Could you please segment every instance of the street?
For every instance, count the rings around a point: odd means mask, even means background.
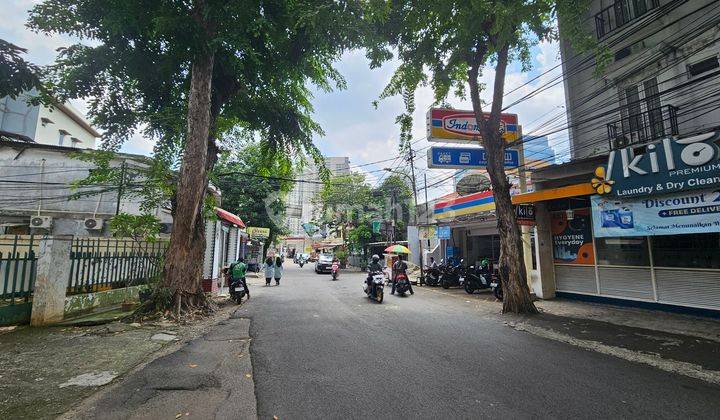
[[[720,388],[707,383],[510,329],[505,323],[511,317],[499,315],[500,305],[489,300],[461,298],[442,293],[440,289],[417,288],[414,296],[398,297],[387,294],[382,305],[369,301],[361,290],[363,274],[343,272],[339,280],[333,283],[328,275],[316,275],[311,264],[301,269],[288,261],[280,287],[264,287],[262,279],[251,280],[252,297],[234,316],[251,318],[251,352],[259,418],[449,418],[501,417],[506,418],[678,418],[715,417],[720,408]]]

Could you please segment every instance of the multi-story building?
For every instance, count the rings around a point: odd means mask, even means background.
[[[96,141],[101,136],[85,119],[80,112],[68,103],[56,103],[52,105],[46,105],[42,104],[34,105],[28,103],[31,94],[23,94],[15,98],[5,97],[0,99],[0,133],[41,144],[88,149],[95,149]]]
[[[571,163],[542,168],[532,173],[536,192],[515,196],[515,203],[535,203],[539,246],[536,256],[539,274],[535,292],[544,298],[558,294],[595,299],[620,299],[626,302],[720,310],[720,211],[712,205],[720,199],[720,105],[720,25],[720,2],[711,0],[594,0],[586,17],[587,30],[596,37],[608,60],[599,63],[593,54],[575,52],[567,40],[563,41],[562,50]]]
[[[314,196],[321,190],[320,178],[318,169],[314,164],[309,164],[297,178],[310,182],[298,182],[287,196],[286,224],[291,236],[304,236],[305,232],[302,225],[311,222],[316,214],[316,206],[313,200]],[[348,157],[325,157],[325,166],[330,172],[331,176],[346,175],[350,173],[350,163]]]

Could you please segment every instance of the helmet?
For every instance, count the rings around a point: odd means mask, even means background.
[[[488,258],[484,258],[483,260],[482,258],[480,265],[483,267],[488,267],[490,262]]]
[[[374,262],[378,262],[380,258],[379,257],[377,254],[374,254],[372,257],[372,261]]]

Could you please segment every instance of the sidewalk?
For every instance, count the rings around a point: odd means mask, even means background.
[[[119,382],[99,392],[60,418],[65,419],[160,419],[164,418],[203,419],[213,418],[226,419],[253,419],[257,417],[251,359],[249,352],[250,341],[249,330],[250,320],[232,316],[207,330],[206,334],[189,342],[177,351],[165,355],[130,373]]]
[[[13,329],[3,328],[0,332],[0,418],[32,418],[36,419],[55,418],[98,390],[102,386],[117,380],[138,365],[163,353],[173,351],[207,331],[208,327],[228,317],[235,305],[224,305],[212,316],[191,325],[181,325],[165,321],[130,324],[115,322],[103,325],[87,326],[62,326],[42,328],[22,326]]]
[[[647,364],[666,371],[681,374],[715,384],[720,384],[720,319],[716,319],[661,311],[558,299],[535,302],[541,314],[535,316],[499,315],[502,306],[488,291],[469,295],[464,290],[423,287],[422,290],[445,294],[474,304],[478,310],[488,315],[498,315],[498,320],[517,330],[639,363]]]

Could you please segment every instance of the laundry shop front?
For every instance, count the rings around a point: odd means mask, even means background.
[[[611,300],[670,309],[679,308],[720,312],[720,153],[716,144],[720,136],[714,132],[701,135],[678,139],[669,138],[646,146],[642,154],[629,148],[611,151],[608,155],[541,169],[532,175],[539,188],[536,192],[513,197],[515,203],[535,203],[538,228],[539,270],[543,290],[547,294],[598,300]]]

